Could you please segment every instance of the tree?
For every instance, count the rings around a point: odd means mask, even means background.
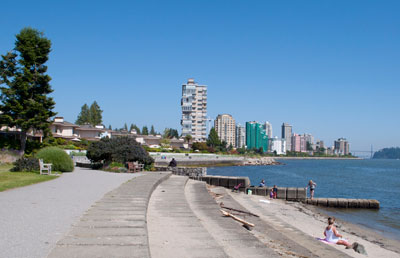
[[[126,130],[127,132],[128,128],[127,123],[125,123],[124,126],[124,130]]]
[[[187,134],[184,138],[185,140],[188,144],[188,148],[190,151],[190,141],[192,140],[192,136],[189,134]]]
[[[309,143],[307,140],[306,147],[307,151],[313,151],[314,150],[310,141]]]
[[[148,131],[148,127],[147,126],[143,126],[142,131],[142,135],[148,135],[149,134]]]
[[[207,145],[214,148],[220,146],[221,146],[221,142],[216,131],[214,127],[212,128],[211,128],[207,141]]]
[[[151,127],[150,134],[152,135],[156,135],[156,134],[153,124]]]
[[[108,128],[109,130],[113,130],[112,129],[111,123]]]
[[[2,112],[0,119],[0,124],[4,124],[10,127],[15,127],[21,130],[21,152],[25,151],[28,130],[42,130],[45,137],[49,132],[49,118],[57,114],[51,110],[53,110],[55,103],[52,98],[47,96],[53,91],[50,84],[51,77],[46,74],[47,70],[46,62],[47,62],[51,49],[51,41],[45,37],[43,33],[35,29],[27,27],[23,29],[16,35],[16,39],[14,51],[2,56],[0,63],[0,85],[6,84],[1,87],[0,108]]]
[[[94,126],[102,124],[102,114],[103,110],[101,110],[99,105],[98,105],[96,101],[94,101],[91,105],[89,110],[90,112],[90,124],[92,124]]]
[[[78,125],[82,125],[85,124],[90,123],[90,113],[88,105],[85,103],[81,108],[81,112],[79,114],[77,119],[75,123]]]
[[[140,130],[135,124],[131,124],[130,127],[130,131],[135,130],[136,130],[136,133],[139,134],[140,134]]]

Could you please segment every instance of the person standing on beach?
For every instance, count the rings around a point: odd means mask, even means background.
[[[276,185],[275,184],[272,190],[273,190],[273,199],[277,199],[277,193],[278,189]]]
[[[310,188],[310,198],[313,199],[314,195],[315,188],[317,184],[311,180],[310,180],[307,187],[305,188]]]

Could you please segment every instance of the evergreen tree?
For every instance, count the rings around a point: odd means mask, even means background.
[[[151,127],[150,134],[152,135],[156,135],[156,134],[153,124]]]
[[[108,128],[110,130],[112,130],[112,126],[110,124]]]
[[[45,37],[43,33],[30,27],[22,29],[16,36],[15,46],[14,51],[2,56],[0,63],[0,85],[6,84],[1,88],[0,105],[0,110],[2,114],[0,118],[0,123],[11,127],[15,127],[21,130],[21,151],[25,151],[27,135],[27,131],[32,130],[42,130],[45,136],[49,131],[49,118],[57,114],[52,111],[55,104],[52,98],[47,96],[53,91],[49,83],[52,78],[46,74],[47,70],[46,63],[48,59],[51,49],[51,41]]]
[[[134,128],[134,124],[131,124],[130,127],[129,131],[132,131]]]
[[[90,117],[90,123],[94,126],[102,124],[102,112],[103,112],[100,108],[100,107],[95,100],[90,107],[89,111]]]
[[[125,123],[124,126],[124,130],[126,130],[127,132],[128,128],[127,123]]]
[[[78,125],[82,125],[88,123],[90,123],[90,113],[88,105],[85,103],[81,108],[81,112],[79,114],[77,119],[75,123]]]
[[[143,126],[142,131],[142,135],[148,135],[149,134],[148,129],[148,127],[147,126]]]
[[[221,146],[221,142],[216,131],[214,127],[210,130],[210,131],[207,141],[207,145],[213,147],[213,148],[216,147]]]

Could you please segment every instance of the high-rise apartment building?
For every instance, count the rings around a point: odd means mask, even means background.
[[[339,138],[338,140],[334,141],[334,152],[339,155],[348,155],[349,153],[349,145],[348,141],[344,138]]]
[[[290,124],[284,123],[282,125],[282,136],[281,138],[286,140],[286,149],[288,150],[292,150],[292,145],[291,147],[292,139],[291,141],[292,135],[292,126]]]
[[[291,145],[292,149],[291,150],[295,152],[307,152],[307,146],[306,137],[303,135],[293,134],[291,138]]]
[[[263,125],[263,127],[265,131],[268,136],[269,139],[272,139],[273,138],[272,131],[272,126],[267,120]]]
[[[246,145],[246,131],[245,127],[240,124],[237,124],[236,127],[236,148],[244,148]]]
[[[181,123],[182,127],[182,136],[191,135],[194,141],[198,141],[202,142],[206,141],[207,135],[206,125],[207,117],[207,85],[199,85],[192,79],[188,79],[187,84],[182,84],[182,97],[181,101],[182,115]]]
[[[270,139],[271,144],[270,148],[272,153],[273,152],[276,153],[278,155],[286,154],[286,140],[284,139],[278,139],[278,138],[276,135],[274,138]]]
[[[268,149],[268,137],[265,132],[262,125],[256,122],[246,122],[246,141],[247,149],[251,149],[255,148],[257,149],[262,148],[265,153]]]
[[[214,127],[217,133],[219,138],[222,141],[226,141],[228,147],[229,146],[235,147],[236,145],[236,126],[234,118],[231,115],[227,114],[221,114],[219,115],[218,115],[214,122]]]

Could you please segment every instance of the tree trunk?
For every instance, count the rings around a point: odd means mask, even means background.
[[[24,154],[26,145],[27,137],[27,133],[26,131],[22,131],[21,134],[21,147],[20,151],[23,155]]]

